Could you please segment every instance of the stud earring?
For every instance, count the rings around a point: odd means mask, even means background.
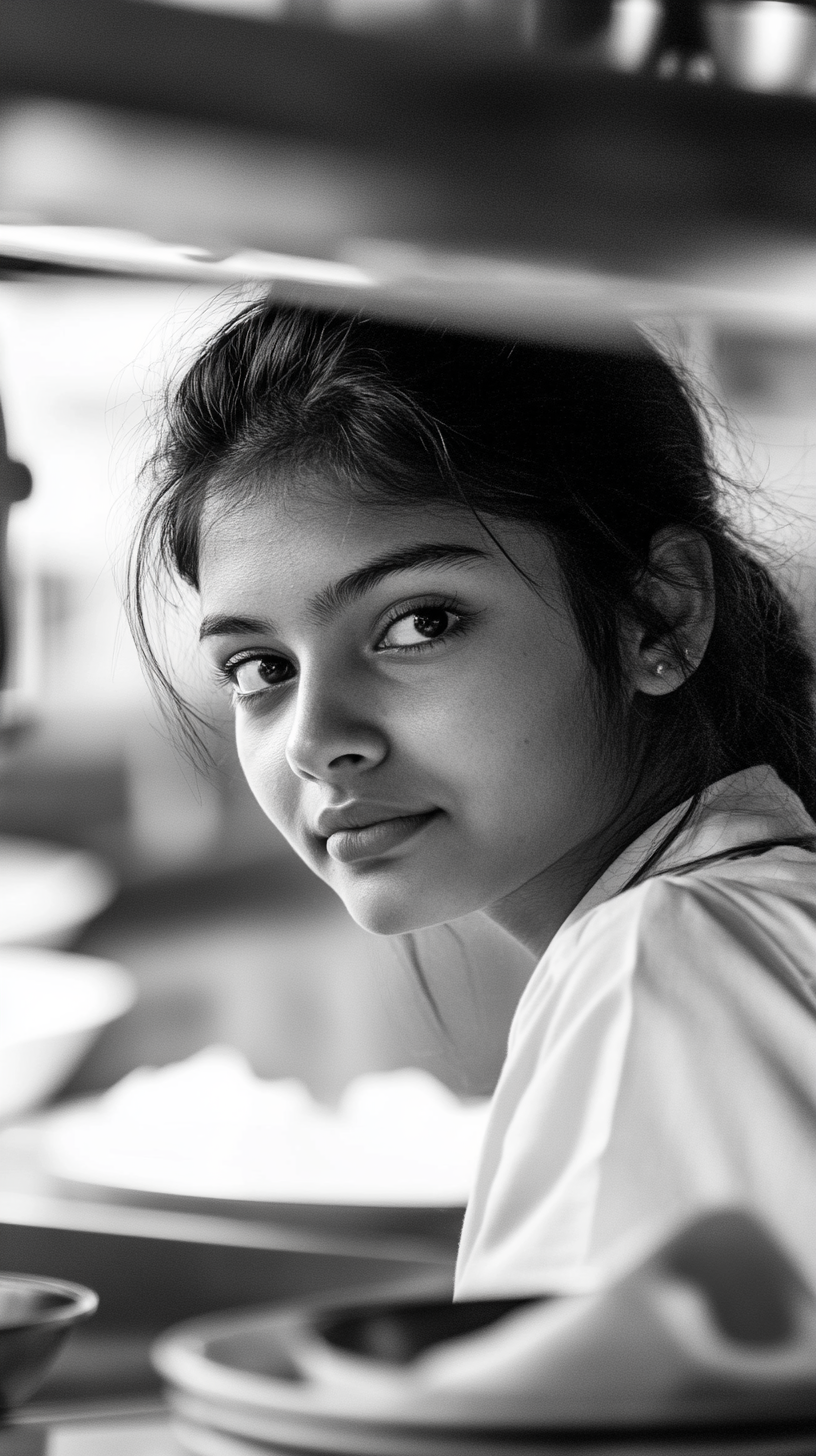
[[[668,664],[664,661],[660,661],[655,666],[654,671],[657,676],[662,678],[668,670]]]

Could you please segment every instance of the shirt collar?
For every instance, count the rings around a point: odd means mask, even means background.
[[[701,803],[691,820],[680,832],[650,873],[667,873],[693,860],[726,853],[759,840],[793,837],[816,833],[816,826],[801,801],[769,765],[756,765],[715,782],[704,791]],[[645,865],[661,841],[689,810],[690,799],[670,811],[632,842],[612,863],[584,896],[561,927],[565,929],[592,909],[619,893],[640,867]]]

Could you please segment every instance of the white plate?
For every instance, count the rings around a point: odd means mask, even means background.
[[[214,1046],[175,1066],[137,1071],[100,1098],[57,1111],[42,1128],[42,1159],[46,1170],[62,1179],[131,1196],[237,1205],[255,1209],[448,1210],[461,1218],[477,1163],[487,1112],[486,1104],[464,1104],[427,1073],[413,1069],[356,1078],[335,1109],[314,1102],[304,1085],[292,1080],[263,1081],[234,1049]]]

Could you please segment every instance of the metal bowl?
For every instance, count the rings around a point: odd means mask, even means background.
[[[703,26],[720,77],[734,85],[758,91],[773,93],[810,91],[816,84],[816,9],[786,0],[711,0],[702,7]]]
[[[76,1323],[91,1316],[99,1305],[97,1295],[90,1289],[67,1282],[35,1276],[0,1273],[0,1411],[7,1411],[28,1399],[40,1383],[62,1344]]]
[[[479,32],[503,44],[520,45],[557,62],[583,63],[627,71],[639,70],[652,55],[664,18],[664,0],[564,0],[457,0],[451,0],[447,10],[475,34]]]

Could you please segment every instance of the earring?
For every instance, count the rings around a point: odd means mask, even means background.
[[[668,663],[661,661],[654,666],[654,671],[657,676],[662,678],[668,670]]]

